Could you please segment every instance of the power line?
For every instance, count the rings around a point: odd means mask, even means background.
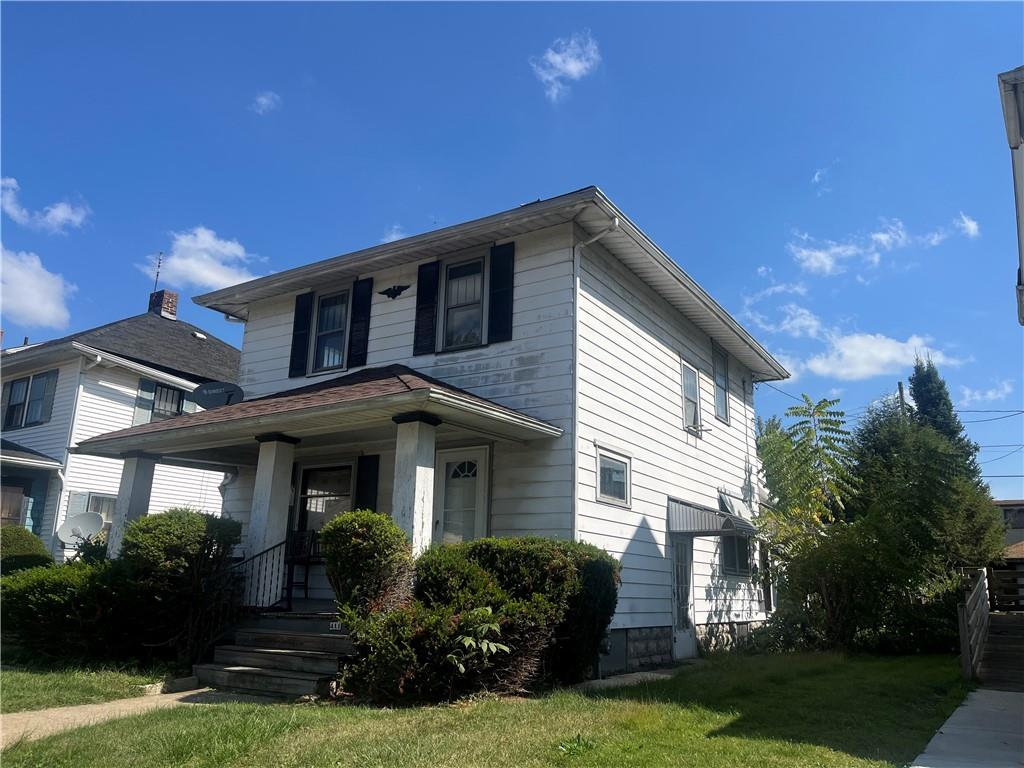
[[[962,422],[964,424],[981,423],[1001,420],[1018,416],[1024,415],[1024,411],[1016,411],[1018,412],[1007,413],[1003,415],[988,418],[980,419],[966,420]]]
[[[1009,457],[1021,452],[1024,448],[1023,446],[1007,452],[1001,456],[983,461],[977,463],[981,465],[1001,460]]]
[[[981,477],[985,479],[1002,478],[1024,478],[1024,474],[999,474],[997,475],[982,475]]]

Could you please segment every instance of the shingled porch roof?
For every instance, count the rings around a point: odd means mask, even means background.
[[[491,433],[513,441],[561,436],[561,429],[402,365],[366,369],[299,388],[212,409],[136,426],[90,438],[79,444],[76,452],[104,456],[118,456],[135,451],[154,452],[184,450],[195,445],[234,444],[240,437],[273,431],[295,434],[318,432],[375,421],[386,421],[395,416],[412,412],[427,414],[445,423]]]

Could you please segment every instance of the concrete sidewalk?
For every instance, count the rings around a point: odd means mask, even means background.
[[[215,704],[233,702],[279,703],[279,700],[250,695],[216,691],[209,689],[200,689],[175,693],[135,697],[99,703],[11,713],[0,715],[0,749],[20,740],[33,740],[71,729],[102,722],[113,719],[135,715],[158,709],[190,704]]]
[[[916,758],[911,768],[1019,768],[1024,765],[1024,693],[981,689],[972,692],[947,720],[928,744],[924,752]]]

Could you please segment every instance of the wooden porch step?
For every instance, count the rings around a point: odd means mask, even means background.
[[[303,632],[288,628],[279,629],[262,627],[242,628],[235,629],[235,645],[263,648],[281,648],[295,650],[306,650],[330,652],[340,656],[351,655],[353,649],[351,641],[347,635],[337,632]]]
[[[249,646],[224,645],[215,647],[214,662],[218,664],[304,672],[318,674],[334,675],[338,670],[339,660],[338,654],[329,652],[280,648],[261,648]]]
[[[298,697],[306,695],[324,695],[332,675],[249,666],[214,663],[194,665],[193,670],[201,685],[262,694],[290,697]]]

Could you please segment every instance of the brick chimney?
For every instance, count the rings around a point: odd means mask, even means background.
[[[176,320],[179,295],[177,292],[164,289],[150,293],[148,311],[168,319]]]

